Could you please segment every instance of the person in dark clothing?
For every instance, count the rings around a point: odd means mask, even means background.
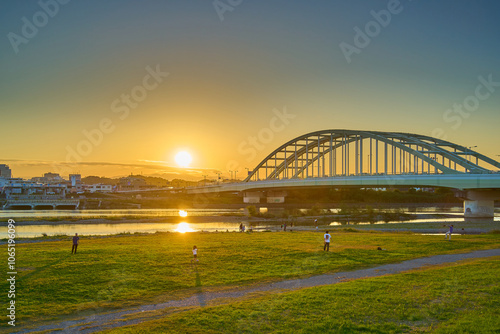
[[[445,233],[445,241],[448,238],[449,241],[451,241],[451,235],[453,231],[453,227],[455,226],[452,225],[447,226],[449,227],[449,231]]]
[[[74,235],[73,240],[72,253],[76,254],[78,245],[79,244],[79,240],[78,233],[75,233],[75,237]]]

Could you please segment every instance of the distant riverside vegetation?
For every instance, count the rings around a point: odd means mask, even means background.
[[[174,179],[170,181],[164,178],[160,177],[137,175],[130,175],[129,178],[133,178],[139,180],[141,180],[143,184],[148,186],[163,187],[178,187],[195,186],[200,183],[195,181],[190,181],[179,179]],[[111,178],[95,176],[88,176],[82,178],[82,183],[90,185],[95,184],[103,184],[115,186],[119,185],[121,180],[126,178]]]
[[[323,207],[337,207],[355,205],[370,205],[374,207],[381,206],[388,207],[393,206],[424,205],[443,205],[462,206],[462,201],[454,196],[453,190],[441,188],[430,191],[424,191],[413,189],[389,189],[384,191],[371,189],[331,189],[311,189],[287,190],[287,196],[284,204],[277,206],[289,206],[307,208],[319,205]],[[240,194],[232,193],[226,193],[206,195],[190,195],[175,189],[169,190],[161,189],[145,192],[138,192],[103,194],[99,193],[89,194],[84,194],[86,201],[85,208],[92,209],[92,203],[99,203],[99,209],[131,208],[136,207],[145,209],[162,208],[181,208],[233,205],[244,207],[243,199]],[[266,202],[261,205],[267,206]]]

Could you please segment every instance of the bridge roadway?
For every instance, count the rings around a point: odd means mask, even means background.
[[[374,175],[365,175],[345,176],[323,177],[298,179],[264,180],[260,181],[229,183],[201,187],[187,188],[187,193],[196,194],[226,192],[232,192],[270,190],[284,190],[292,188],[309,187],[367,187],[376,188],[399,187],[444,187],[462,190],[475,190],[500,189],[500,173],[484,174],[470,174],[422,174]]]

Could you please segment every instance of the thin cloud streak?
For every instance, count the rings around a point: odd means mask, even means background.
[[[170,166],[163,164],[159,165],[163,162],[142,160],[141,161],[149,163],[127,163],[105,162],[75,162],[70,163],[62,161],[31,160],[13,159],[0,159],[0,162],[14,166],[25,167],[52,168],[56,166],[67,167],[74,169],[86,167],[115,167],[136,169],[140,168],[141,169],[149,170],[156,173],[163,172],[166,174],[173,174],[180,175],[187,174],[192,176],[207,172],[215,173],[220,171],[219,170],[207,168],[201,168],[193,167],[185,168]]]

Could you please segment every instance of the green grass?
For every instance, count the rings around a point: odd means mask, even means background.
[[[500,258],[494,259],[479,259],[456,264],[419,270],[407,273],[347,282],[335,285],[311,288],[299,291],[260,297],[227,305],[207,307],[165,316],[161,319],[108,331],[105,333],[496,333],[500,332],[500,320],[498,309],[500,298],[500,287],[498,283],[498,275],[500,271]]]
[[[356,269],[437,254],[453,253],[500,247],[500,238],[499,234],[454,236],[454,240],[447,242],[442,236],[418,235],[403,233],[332,233],[331,253],[322,252],[322,233],[310,232],[287,233],[164,233],[96,238],[81,237],[78,255],[70,255],[71,241],[49,241],[16,245],[18,279],[16,303],[18,320],[22,323],[60,318],[66,315],[82,315],[139,304],[164,301],[173,298],[187,296],[198,291],[200,285],[206,291],[280,280],[288,278],[309,276],[323,273]],[[195,274],[190,263],[192,246],[196,244],[199,249],[199,275]],[[383,247],[386,251],[376,251],[377,246]],[[6,292],[6,283],[2,286]]]
[[[333,231],[350,227],[363,231],[370,230],[375,230],[382,231],[386,230],[395,231],[411,231],[427,233],[444,233],[448,231],[450,222],[439,222],[436,221],[432,222],[403,222],[381,223],[383,222],[369,224],[365,223],[359,224],[355,222],[352,222],[348,225],[336,225],[329,228]],[[452,222],[455,225],[454,234],[469,234],[472,232],[477,233],[477,231],[486,231],[490,233],[500,228],[500,221],[474,221],[472,222]]]

